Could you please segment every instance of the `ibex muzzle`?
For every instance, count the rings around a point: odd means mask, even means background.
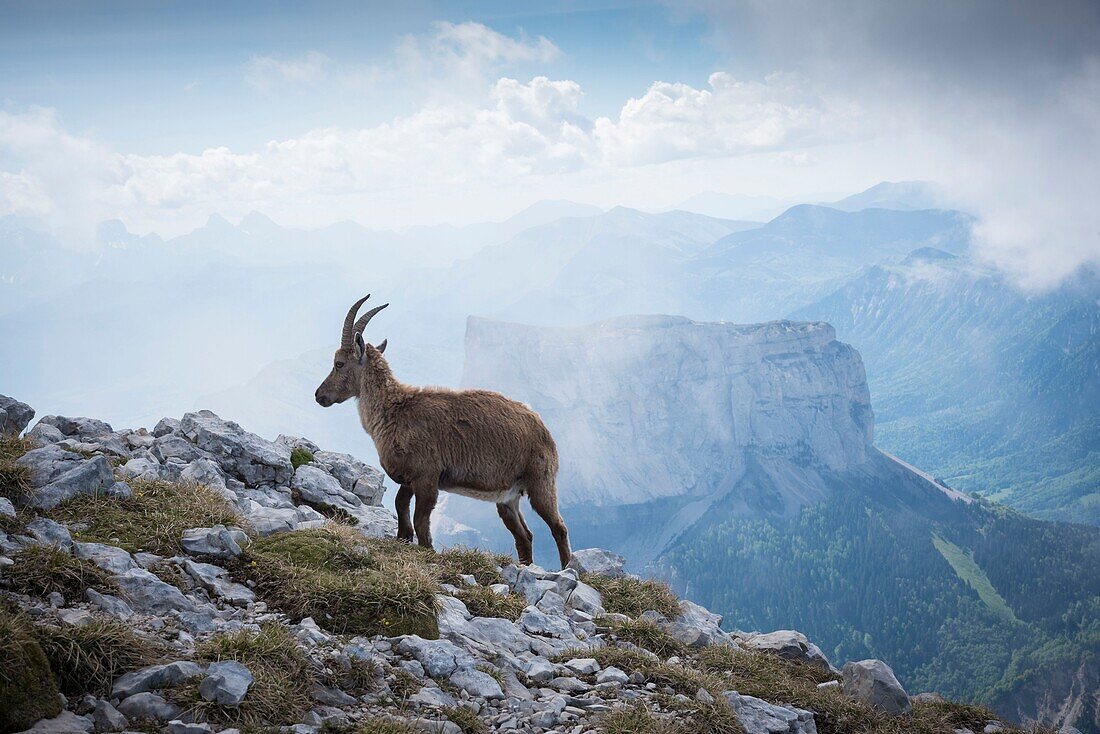
[[[369,295],[356,302],[345,317],[340,347],[335,353],[332,370],[316,391],[316,401],[324,407],[356,397],[361,423],[374,442],[383,469],[400,487],[395,500],[399,520],[398,539],[412,541],[414,534],[421,546],[431,547],[430,516],[441,490],[494,502],[502,521],[513,535],[520,563],[532,563],[532,535],[519,506],[523,495],[552,531],[563,569],[571,559],[568,531],[558,511],[556,484],[558,457],[554,440],[538,415],[528,407],[493,391],[411,387],[397,380],[383,356],[386,340],[375,346],[363,341],[362,331],[372,317],[389,304],[376,307],[356,320],[356,314]],[[414,517],[410,521],[410,506],[414,496],[416,500]]]

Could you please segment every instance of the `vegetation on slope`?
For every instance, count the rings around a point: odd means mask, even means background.
[[[921,507],[922,515],[874,487],[853,487],[820,504],[803,509],[796,518],[722,519],[686,535],[663,561],[673,578],[690,579],[693,598],[725,616],[729,627],[749,630],[798,629],[823,647],[832,660],[875,658],[887,660],[909,690],[934,690],[950,697],[999,705],[1028,677],[1050,676],[1100,658],[1100,575],[1100,528],[1055,525],[977,503],[940,513]],[[936,536],[970,559],[961,579],[935,545]],[[989,606],[969,583],[980,573],[1005,607]],[[1008,619],[1007,608],[1020,620]]]

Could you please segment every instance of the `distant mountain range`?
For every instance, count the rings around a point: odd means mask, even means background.
[[[784,317],[827,321],[865,357],[871,393],[880,410],[879,444],[956,486],[985,494],[1043,516],[1096,523],[1099,430],[1096,421],[1096,290],[1085,280],[1044,295],[1018,293],[1002,276],[973,264],[969,249],[970,215],[922,206],[947,204],[938,188],[921,182],[884,183],[828,205],[797,203],[763,224],[680,211],[650,213],[619,207],[606,211],[574,202],[542,202],[504,221],[459,227],[417,227],[401,232],[374,231],[350,221],[312,230],[283,227],[254,212],[235,225],[216,215],[194,232],[167,241],[129,233],[121,222],[104,223],[96,243],[74,252],[17,218],[0,218],[0,339],[13,357],[0,364],[0,385],[55,412],[98,414],[124,424],[147,423],[197,407],[214,407],[271,433],[306,428],[328,446],[370,454],[352,415],[316,409],[310,395],[327,366],[345,305],[367,290],[392,305],[371,327],[377,340],[389,336],[394,367],[409,382],[457,385],[462,371],[465,322],[470,315],[542,325],[577,325],[637,312],[676,314],[699,320],[753,323]],[[68,354],[81,355],[80,371],[56,355],[61,334]]]
[[[1100,524],[1100,284],[1095,278],[1083,277],[1052,293],[1024,294],[998,273],[941,250],[928,248],[913,252],[900,263],[871,266],[823,300],[792,312],[792,317],[826,320],[837,329],[839,337],[857,346],[865,362],[876,407],[878,443],[965,491],[976,492],[1044,518]]]

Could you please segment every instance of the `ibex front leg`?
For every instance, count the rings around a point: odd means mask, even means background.
[[[395,505],[398,518],[398,528],[397,539],[403,541],[412,542],[414,535],[414,530],[412,521],[410,517],[410,507],[411,501],[414,495],[414,491],[412,487],[403,483],[397,493],[395,500]]]
[[[417,489],[415,493],[416,497],[416,503],[414,513],[414,525],[418,543],[421,547],[432,548],[432,543],[430,523],[431,514],[436,504],[438,496],[438,488],[433,487],[422,489]]]

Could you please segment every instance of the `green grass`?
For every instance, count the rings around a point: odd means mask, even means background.
[[[440,590],[432,551],[396,541],[368,540],[354,532],[328,528],[276,534],[254,541],[234,566],[234,573],[240,581],[251,580],[258,594],[272,606],[295,618],[310,616],[327,629],[339,633],[374,635],[418,634],[427,638],[438,638],[436,595]]]
[[[117,498],[104,495],[92,496],[79,496],[50,512],[52,519],[67,524],[81,523],[85,528],[74,533],[79,539],[116,545],[130,552],[145,551],[167,556],[175,555],[181,552],[180,540],[185,530],[197,527],[210,527],[217,524],[241,526],[243,522],[231,504],[213,489],[201,485],[160,481],[135,480],[130,483],[133,493],[131,498]]]
[[[244,631],[216,636],[201,644],[196,651],[196,660],[205,664],[232,659],[246,666],[255,678],[239,708],[228,708],[203,700],[198,692],[198,680],[170,691],[170,698],[188,712],[219,724],[248,728],[264,725],[288,725],[298,722],[312,705],[311,690],[316,678],[312,667],[287,628],[278,623],[266,623],[258,632]]]
[[[993,613],[1010,622],[1019,621],[1011,607],[993,586],[986,574],[975,561],[972,554],[938,535],[933,534],[932,539],[936,548],[960,578],[974,590],[982,601]]]
[[[47,658],[35,637],[30,623],[22,613],[0,603],[0,695],[0,732],[16,732],[28,729],[38,720],[59,715],[61,708],[58,687]]]
[[[669,618],[674,618],[680,615],[679,600],[667,585],[659,581],[626,577],[610,578],[594,574],[582,574],[581,581],[595,588],[602,594],[604,607],[607,612],[623,614],[632,617],[636,617],[647,611],[654,610]]]
[[[313,461],[314,455],[306,449],[299,447],[297,447],[291,450],[290,460],[294,469]]]
[[[68,695],[77,695],[87,693],[103,696],[109,693],[112,681],[125,673],[154,664],[162,659],[166,651],[160,643],[137,635],[126,625],[111,619],[97,619],[89,624],[78,626],[40,626],[35,629],[36,636],[57,676],[61,691]]]
[[[116,591],[115,585],[109,574],[88,560],[77,558],[54,546],[32,545],[24,548],[13,556],[14,564],[5,571],[5,576],[14,591],[36,597],[45,597],[54,592],[59,592],[67,602],[83,600],[88,587],[107,593]]]

